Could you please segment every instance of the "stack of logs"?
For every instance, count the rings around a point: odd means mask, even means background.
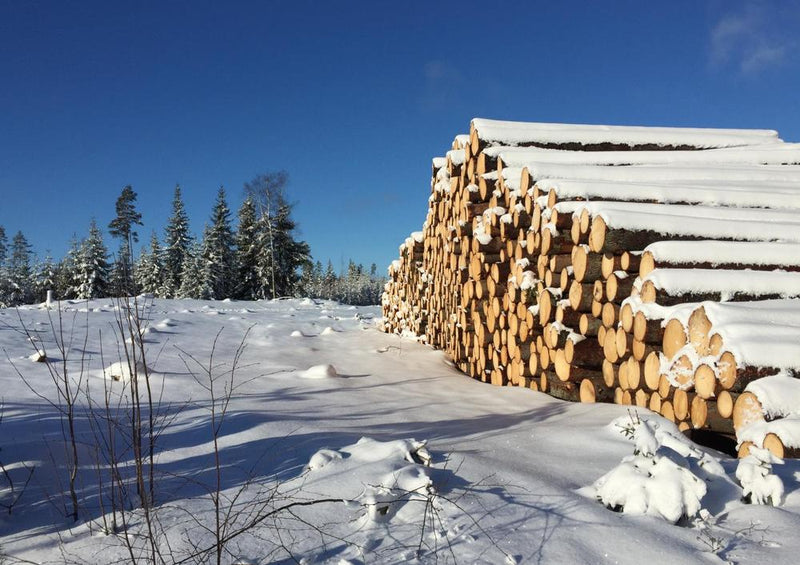
[[[434,159],[428,213],[422,231],[412,234],[400,248],[400,258],[392,263],[383,299],[384,330],[412,334],[447,353],[462,371],[487,383],[527,387],[570,401],[618,403],[646,407],[676,423],[680,429],[733,434],[736,399],[752,379],[778,372],[778,368],[742,366],[717,332],[713,332],[701,301],[754,300],[800,297],[800,166],[800,148],[780,141],[774,131],[696,130],[524,124],[474,119],[468,135],[458,135],[446,157]]]

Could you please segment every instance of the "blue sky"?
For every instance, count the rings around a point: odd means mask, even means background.
[[[125,184],[133,185],[145,224],[140,233],[144,242],[153,228],[162,236],[175,183],[181,184],[194,231],[200,233],[209,216],[217,187],[225,185],[234,212],[241,201],[243,183],[260,172],[287,169],[296,218],[315,258],[339,265],[349,259],[386,266],[397,254],[397,246],[425,220],[432,157],[448,149],[454,135],[467,131],[471,117],[560,122],[778,129],[786,141],[800,141],[800,0],[749,2],[721,1],[619,2],[303,2],[24,2],[0,0],[0,222],[10,236],[22,229],[38,254],[62,255],[72,234],[85,237],[92,216],[104,227],[113,217],[115,200]]]

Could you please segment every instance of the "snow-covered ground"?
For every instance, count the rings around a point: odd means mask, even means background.
[[[665,421],[644,410],[621,406],[569,404],[526,389],[490,387],[461,375],[439,351],[375,329],[380,310],[298,300],[252,302],[146,301],[144,341],[156,409],[154,489],[156,506],[150,517],[155,545],[149,543],[144,515],[136,506],[126,408],[131,386],[127,362],[103,373],[121,358],[116,328],[120,312],[114,300],[62,303],[59,338],[71,344],[66,369],[82,382],[74,418],[80,468],[76,478],[79,521],[65,517],[69,479],[62,421],[51,402],[58,404],[57,389],[45,364],[34,362],[36,350],[44,350],[60,375],[65,367],[53,341],[60,312],[35,306],[0,311],[1,383],[0,459],[7,473],[0,476],[0,562],[104,563],[132,561],[122,530],[130,533],[136,559],[143,564],[155,546],[164,563],[216,561],[200,551],[214,546],[217,483],[223,527],[230,537],[220,558],[223,563],[402,563],[411,562],[510,563],[795,563],[800,550],[800,463],[775,461],[752,459],[738,473],[754,497],[769,501],[783,494],[781,507],[744,504],[737,480],[737,460],[698,450]],[[118,536],[102,533],[111,520],[107,444],[92,446],[110,435],[116,436],[124,498],[128,507]],[[244,340],[228,405],[224,400],[237,350]],[[219,420],[219,474],[215,470],[212,423]],[[102,397],[109,386],[114,424],[109,427]],[[596,500],[600,498],[628,512],[614,512]],[[214,380],[215,403],[208,389],[208,367]],[[95,404],[89,411],[85,391],[87,386]]]

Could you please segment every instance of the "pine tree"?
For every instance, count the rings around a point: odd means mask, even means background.
[[[30,302],[33,298],[31,262],[31,248],[24,234],[19,230],[12,240],[11,251],[11,255],[8,266],[8,276],[10,283],[10,289],[9,302],[12,304],[21,304]]]
[[[92,219],[88,236],[81,244],[76,257],[76,277],[74,283],[75,294],[77,298],[82,299],[101,298],[109,295],[109,274],[108,253],[102,238],[102,234],[94,219]]]
[[[230,213],[226,200],[224,188],[220,187],[214,207],[212,211],[211,224],[204,232],[202,257],[205,262],[208,273],[208,285],[211,291],[211,297],[215,299],[222,299],[230,297],[234,290],[235,260],[234,239],[230,224]]]
[[[137,286],[140,292],[148,293],[161,298],[165,293],[162,260],[162,251],[156,234],[154,231],[151,236],[150,250],[143,250],[137,263],[135,270],[135,277]]]
[[[238,214],[239,222],[236,237],[236,263],[237,271],[235,296],[240,299],[253,300],[260,298],[261,294],[261,284],[258,267],[259,247],[259,224],[256,218],[255,206],[252,199],[248,196],[242,204]]]
[[[184,263],[189,255],[192,239],[189,230],[189,222],[182,199],[180,186],[176,185],[173,198],[172,213],[165,231],[163,269],[164,267],[164,296],[173,297],[177,295],[181,285],[181,275]]]
[[[109,223],[109,233],[120,240],[120,247],[114,270],[114,284],[120,296],[134,293],[132,272],[133,258],[133,243],[138,242],[138,235],[134,228],[135,225],[142,225],[141,214],[136,211],[135,204],[137,196],[130,185],[126,185],[123,189],[116,202],[116,218]]]

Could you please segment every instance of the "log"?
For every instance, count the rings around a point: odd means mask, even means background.
[[[613,387],[609,387],[602,383],[590,378],[584,378],[580,384],[579,393],[580,401],[585,403],[606,402],[612,401],[614,396]]]
[[[613,272],[606,280],[605,291],[605,297],[608,301],[618,303],[630,296],[633,286],[634,278],[621,271]]]
[[[686,420],[689,416],[689,412],[691,399],[689,394],[684,389],[676,389],[673,394],[672,402],[674,415],[676,420],[681,421]]]
[[[587,339],[577,342],[567,338],[564,347],[564,354],[566,362],[572,365],[591,368],[600,368],[605,358],[602,350],[594,340]]]
[[[573,249],[572,256],[573,276],[576,281],[581,282],[592,282],[600,278],[601,274],[602,260],[601,255],[590,252],[588,246],[576,245]]]
[[[762,406],[756,395],[750,392],[743,392],[736,400],[733,410],[732,417],[733,426],[737,433],[746,426],[756,422],[765,420]]]
[[[561,381],[568,381],[579,382],[583,379],[588,378],[598,379],[601,383],[603,379],[602,372],[596,369],[576,366],[569,363],[566,359],[565,354],[563,349],[556,350],[553,362],[556,375]]]
[[[703,363],[696,368],[694,374],[694,388],[698,396],[704,399],[709,399],[715,396],[716,391],[718,387],[718,383],[716,375],[713,368],[707,364]]]
[[[617,384],[618,380],[617,381],[618,366],[604,358],[602,365],[601,371],[603,376],[604,384],[609,388],[613,388]]]
[[[706,314],[704,306],[701,306],[694,310],[690,316],[688,321],[687,328],[688,339],[700,357],[708,356],[710,352],[709,342],[710,338],[711,323]]]
[[[647,319],[644,313],[640,311],[634,315],[633,326],[633,334],[635,339],[650,344],[662,344],[664,331],[664,328],[662,328],[660,319]]]
[[[608,228],[604,219],[598,215],[593,218],[589,234],[588,244],[591,252],[618,255],[625,251],[643,249],[648,245],[668,238],[663,234],[651,230],[633,231],[622,228]],[[679,239],[677,236],[672,239]]]
[[[673,358],[677,352],[685,346],[688,342],[688,337],[684,327],[678,319],[670,319],[667,323],[664,329],[662,341],[662,350],[665,356],[669,359]]]
[[[586,314],[581,314],[578,325],[579,334],[586,336],[596,336],[599,330],[602,326],[602,321],[593,316]]]
[[[581,283],[576,280],[571,283],[568,296],[570,307],[577,312],[591,312],[593,297],[593,284]]]
[[[762,447],[768,450],[777,457],[782,459],[791,458],[797,458],[800,453],[800,449],[787,447],[784,443],[780,436],[771,432],[766,434],[762,443]]]
[[[645,358],[644,365],[644,377],[645,385],[652,391],[658,390],[661,373],[661,360],[659,354],[656,352],[652,352]]]

